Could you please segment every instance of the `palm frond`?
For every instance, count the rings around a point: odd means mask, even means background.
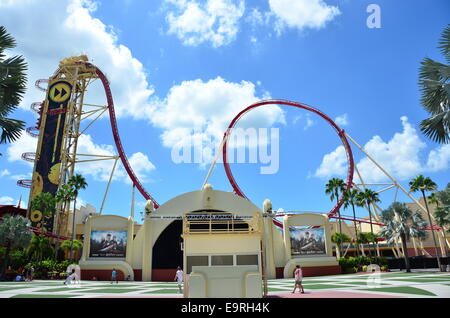
[[[0,127],[2,131],[2,132],[0,136],[0,144],[3,143],[8,142],[10,143],[15,141],[20,137],[24,127],[25,127],[25,123],[24,121],[7,118],[1,118],[0,116]]]
[[[450,25],[448,25],[444,30],[442,34],[441,38],[439,42],[440,46],[438,46],[444,56],[449,64],[450,62]]]
[[[446,144],[450,142],[450,110],[445,111],[439,114],[424,120],[420,124],[420,129],[423,134],[428,137],[432,140],[439,143],[446,143]]]
[[[5,27],[4,26],[0,26],[0,59],[5,57],[3,53],[5,49],[10,49],[15,47],[16,45],[16,43],[13,37],[7,33],[7,31]]]

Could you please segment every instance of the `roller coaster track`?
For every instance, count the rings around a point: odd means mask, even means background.
[[[124,150],[120,137],[118,129],[114,106],[114,103],[108,79],[106,77],[102,71],[94,65],[90,63],[85,62],[86,66],[94,68],[96,73],[101,81],[103,85],[105,91],[109,113],[110,121],[112,132],[118,153],[122,163],[129,176],[132,181],[134,186],[136,187],[146,200],[150,200],[153,202],[155,209],[159,207],[159,205],[155,199],[146,191],[136,175],[132,169],[130,165]]]
[[[83,64],[88,68],[93,69],[98,77],[101,81],[105,92],[109,114],[112,132],[117,150],[122,163],[134,186],[136,187],[146,200],[150,200],[153,202],[155,209],[159,207],[159,205],[155,199],[146,191],[131,167],[123,147],[120,137],[117,122],[112,94],[108,79],[105,75],[99,68],[92,64],[87,62],[76,62],[76,64]],[[39,132],[40,122],[42,114],[42,109],[43,103],[33,103],[30,108],[39,114],[39,118],[36,127],[30,127],[26,130],[28,134],[34,137],[39,137]],[[34,161],[35,155],[34,153],[23,153],[22,158],[27,161]],[[29,188],[31,185],[31,180],[20,180],[16,183],[20,186]],[[46,89],[40,85],[43,83],[48,83],[48,80],[38,80],[35,86],[42,91],[46,91]]]

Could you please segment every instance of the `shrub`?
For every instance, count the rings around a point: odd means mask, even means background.
[[[341,258],[338,260],[340,265],[345,273],[350,273],[355,272],[355,268],[356,269],[356,273],[360,268],[362,271],[367,271],[367,266],[371,264],[376,264],[381,267],[380,268],[384,266],[387,267],[387,259],[386,259],[382,257],[369,257],[361,256],[357,257],[351,257]]]
[[[11,252],[9,256],[9,265],[11,265],[12,269],[17,270],[21,267],[25,266],[27,262],[26,252],[22,250],[18,250]]]

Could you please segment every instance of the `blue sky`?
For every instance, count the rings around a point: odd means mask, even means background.
[[[110,80],[119,118],[118,124],[125,151],[146,188],[160,204],[184,192],[200,189],[208,170],[209,164],[174,163],[171,156],[173,146],[185,138],[196,122],[202,127],[197,136],[218,138],[236,113],[255,101],[268,98],[293,100],[314,106],[333,118],[404,186],[419,173],[431,177],[441,189],[449,182],[450,147],[433,143],[421,135],[417,125],[427,116],[419,103],[418,68],[423,57],[444,61],[436,47],[442,31],[450,20],[450,3],[446,1],[317,0],[311,1],[289,0],[242,1],[234,0],[166,0],[162,1],[124,0],[95,1],[87,0],[0,0],[0,21],[17,40],[17,47],[8,54],[23,54],[29,63],[29,88],[21,106],[14,115],[32,126],[37,118],[29,109],[29,103],[43,100],[44,94],[33,87],[36,79],[48,77],[55,71],[60,60],[70,55],[87,54]],[[276,209],[328,212],[332,205],[323,188],[330,177],[344,177],[345,165],[338,137],[322,119],[305,111],[287,108],[265,108],[242,120],[241,127],[279,127],[279,171],[274,174],[260,174],[261,163],[232,164],[234,176],[248,197],[258,206],[269,197]],[[29,191],[15,186],[18,177],[28,179],[33,167],[20,160],[20,152],[35,151],[32,138],[25,136],[13,145],[0,145],[0,204],[16,202],[21,195],[26,202]],[[80,194],[81,200],[99,209],[112,162],[77,168],[87,179],[90,187]],[[120,167],[108,196],[105,213],[129,215],[132,186]],[[106,116],[92,128],[82,144],[82,149],[114,154],[115,150],[108,120]],[[386,181],[353,146],[355,158],[367,180]],[[218,164],[210,179],[215,189],[231,191],[222,164]],[[381,10],[381,28],[367,28],[368,6],[374,2]],[[92,87],[87,99],[103,103],[100,87]],[[393,200],[394,192],[382,196],[382,207],[387,207]],[[144,199],[137,193],[138,211],[143,209]]]

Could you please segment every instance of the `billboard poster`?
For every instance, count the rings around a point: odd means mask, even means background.
[[[30,199],[29,203],[31,208],[31,202],[38,194],[47,192],[55,195],[59,186],[61,165],[65,134],[66,115],[69,105],[70,97],[72,93],[72,83],[64,80],[55,80],[50,82],[46,100],[44,103],[40,121],[40,132],[36,154],[35,168],[33,173]],[[32,226],[49,233],[53,232],[54,215],[43,215],[42,211],[36,210],[30,211],[29,219],[31,220]]]
[[[324,228],[292,228],[288,231],[290,231],[291,246],[291,253],[293,256],[314,255],[326,254],[325,239],[325,235]]]
[[[124,258],[126,254],[127,236],[128,234],[126,230],[117,231],[91,230],[90,245],[90,257],[117,257]]]

